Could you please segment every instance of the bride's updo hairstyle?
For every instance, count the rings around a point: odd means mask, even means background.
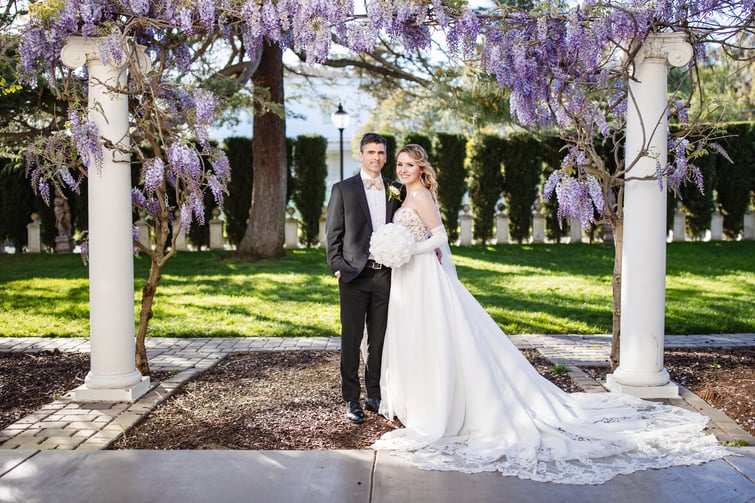
[[[423,147],[417,144],[407,144],[397,152],[396,157],[402,153],[406,153],[414,161],[420,169],[420,181],[431,193],[434,199],[437,201],[437,197],[438,185],[436,172],[429,162],[427,153]]]

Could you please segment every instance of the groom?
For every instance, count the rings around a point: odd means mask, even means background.
[[[378,134],[366,133],[361,140],[359,158],[361,162],[361,173],[333,185],[327,212],[326,225],[327,260],[331,270],[338,279],[340,299],[341,343],[340,369],[343,398],[346,402],[346,418],[352,422],[361,424],[366,418],[360,402],[361,389],[359,375],[360,346],[366,323],[367,339],[367,353],[365,371],[366,396],[363,408],[377,413],[380,405],[380,375],[383,344],[386,328],[391,275],[390,269],[373,260],[369,252],[370,239],[374,230],[390,221],[401,203],[388,198],[388,179],[380,175],[386,160],[386,140]]]

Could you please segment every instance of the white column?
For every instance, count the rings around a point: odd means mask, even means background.
[[[90,344],[91,369],[83,385],[75,390],[74,396],[76,401],[133,401],[149,389],[149,378],[142,376],[135,366],[133,250],[130,155],[107,147],[102,143],[103,161],[101,168],[92,166],[88,173],[89,195],[89,222]],[[73,37],[64,47],[61,54],[63,63],[72,69],[86,65],[89,73],[88,97],[89,117],[97,126],[100,136],[116,145],[129,146],[127,95],[117,91],[126,87],[128,69],[124,66],[104,65],[100,59],[96,38]],[[146,64],[144,53],[132,57],[141,57],[141,63]]]
[[[606,378],[609,389],[648,398],[678,397],[678,387],[670,382],[669,375],[663,365],[664,351],[665,282],[666,266],[666,189],[660,190],[655,176],[657,160],[665,167],[667,160],[667,67],[669,63],[675,66],[686,65],[692,56],[692,48],[683,33],[663,33],[650,35],[635,58],[635,79],[629,81],[630,92],[627,121],[626,163],[633,162],[641,152],[646,150],[651,154],[642,156],[627,175],[624,202],[624,223],[621,291],[620,356],[619,367]]]

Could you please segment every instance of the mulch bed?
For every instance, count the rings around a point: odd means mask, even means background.
[[[190,383],[172,399],[163,403],[144,421],[131,430],[114,445],[115,449],[238,449],[261,450],[362,449],[367,448],[385,432],[401,425],[369,412],[368,420],[358,426],[344,419],[345,407],[340,395],[339,364],[339,351],[293,351],[288,352],[256,352],[231,355],[216,367]],[[527,350],[526,354],[540,371],[558,385],[566,386],[573,391],[579,389],[566,374],[549,372],[553,365],[536,350]]]
[[[40,407],[55,400],[62,395],[84,383],[84,379],[90,368],[89,354],[75,353],[63,353],[58,350],[33,353],[0,353],[0,430],[33,412]]]

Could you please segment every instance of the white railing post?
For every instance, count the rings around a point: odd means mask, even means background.
[[[473,244],[473,237],[472,231],[473,217],[469,213],[470,208],[468,204],[464,204],[462,208],[462,213],[460,216],[460,229],[459,244],[463,246],[469,245]]]
[[[285,221],[285,241],[284,248],[299,248],[298,226],[298,222],[295,216],[296,208],[290,207],[286,209],[288,216]]]
[[[30,215],[31,222],[26,225],[27,229],[27,253],[41,253],[42,249],[41,242],[41,230],[40,217],[39,213],[35,212]],[[20,253],[19,249],[16,253]]]
[[[209,222],[209,231],[210,235],[209,242],[209,248],[212,250],[220,250],[224,249],[225,245],[223,233],[224,229],[224,221],[219,218],[220,212],[219,208],[212,208],[212,218]]]

